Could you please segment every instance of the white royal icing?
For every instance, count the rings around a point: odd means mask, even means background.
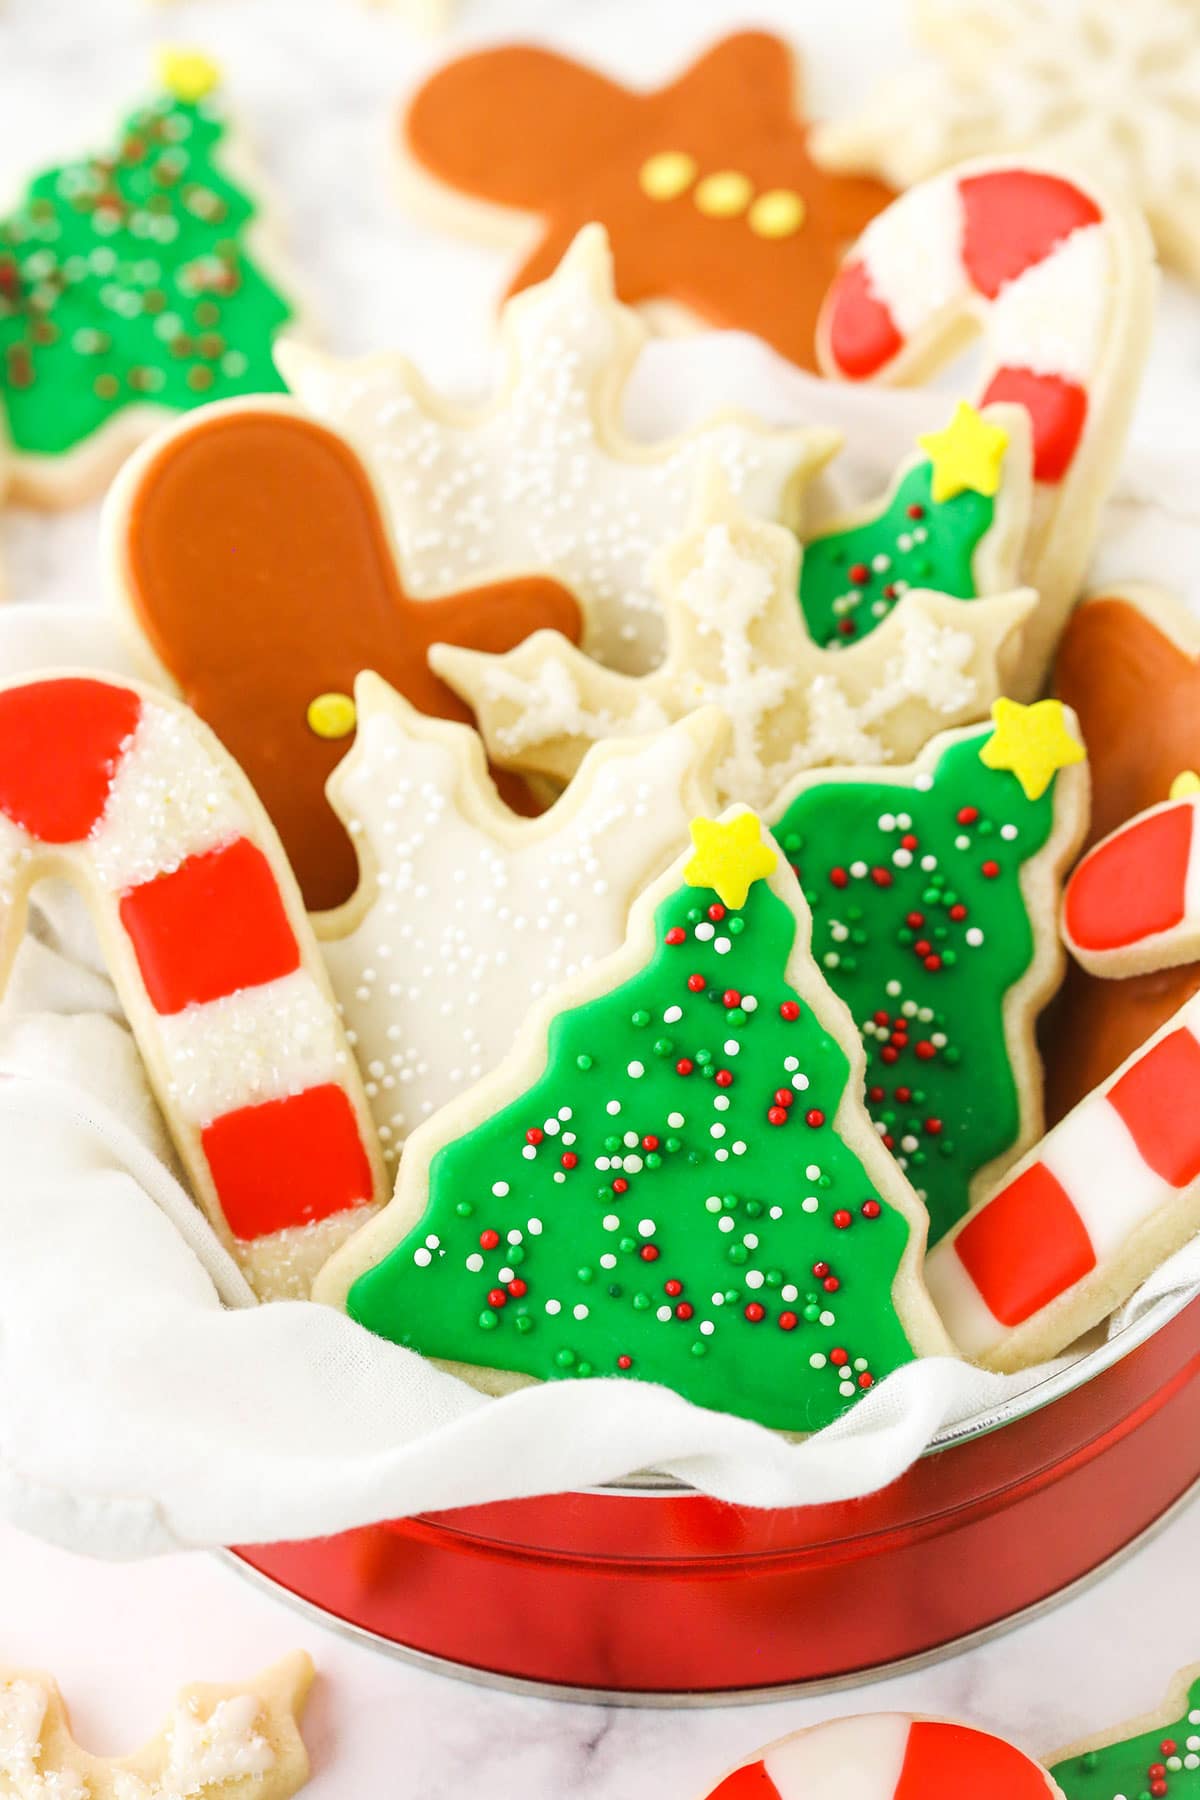
[[[345,366],[288,344],[280,362],[302,405],[356,442],[375,466],[399,541],[407,589],[420,598],[453,591],[505,573],[538,569],[559,577],[575,594],[585,611],[588,651],[612,666],[642,673],[662,654],[662,619],[647,580],[647,561],[661,542],[682,530],[701,470],[715,460],[749,512],[772,520],[783,516],[796,475],[811,459],[820,434],[772,431],[753,420],[719,419],[674,442],[646,447],[626,441],[619,428],[620,385],[643,334],[631,314],[614,300],[610,261],[602,228],[588,227],[549,280],[508,303],[504,317],[509,359],[507,384],[486,412],[452,414],[433,398],[410,365],[398,358],[378,357]]]
[[[1056,375],[1085,387],[1092,385],[1105,345],[1112,293],[1116,275],[1110,230],[1101,223],[1076,229],[1047,257],[1004,286],[991,305],[989,319],[989,360],[996,366],[1029,369],[1038,374]]]
[[[865,263],[874,295],[884,304],[905,341],[929,327],[946,308],[960,300],[969,287],[962,260],[963,208],[957,182],[949,178],[919,186],[875,218],[861,235],[857,253]]]
[[[827,1796],[841,1800],[892,1800],[903,1766],[911,1722],[906,1716],[881,1714],[832,1721],[787,1738],[767,1750],[762,1761],[782,1800],[805,1800]]]

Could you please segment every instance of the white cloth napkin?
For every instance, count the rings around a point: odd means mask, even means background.
[[[40,897],[0,1012],[0,1512],[24,1528],[79,1552],[126,1557],[175,1548],[323,1535],[389,1516],[584,1486],[657,1467],[740,1505],[822,1504],[860,1495],[895,1479],[946,1429],[989,1414],[1017,1392],[1070,1378],[1069,1361],[1015,1377],[989,1376],[952,1360],[929,1360],[898,1371],[826,1432],[795,1445],[753,1424],[697,1409],[661,1387],[608,1380],[548,1384],[493,1402],[331,1311],[303,1302],[259,1306],[180,1184],[169,1145],[78,898],[49,885]],[[630,402],[635,428],[656,435],[723,405],[742,405],[784,422],[820,418],[852,434],[840,498],[871,491],[921,426],[946,410],[935,395],[884,397],[823,388],[743,337],[654,345]],[[1099,560],[1104,573],[1200,584],[1200,528],[1176,454],[1169,466],[1148,455],[1134,459]],[[0,678],[64,664],[130,671],[130,651],[100,613],[10,606],[0,612]],[[1133,1340],[1200,1288],[1200,1241],[1195,1241],[1150,1280],[1119,1320]]]

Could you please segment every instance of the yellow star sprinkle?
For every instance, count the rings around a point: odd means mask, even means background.
[[[929,454],[932,465],[932,497],[935,503],[945,502],[966,489],[987,496],[994,496],[999,489],[1004,458],[1008,445],[1008,434],[1001,427],[988,423],[970,403],[960,402],[949,424],[940,431],[919,436],[918,443]]]
[[[725,821],[697,818],[690,823],[690,831],[695,851],[684,870],[684,880],[689,886],[713,888],[726,906],[736,909],[744,906],[751,884],[775,871],[778,861],[777,853],[762,839],[760,822],[755,814],[747,812]]]
[[[200,51],[179,47],[163,47],[157,54],[157,74],[163,87],[183,103],[194,104],[203,99],[220,84],[221,71],[215,62]]]
[[[1067,727],[1062,702],[1055,700],[1044,700],[1026,706],[1007,698],[995,700],[991,710],[995,731],[980,750],[980,760],[989,768],[1015,773],[1028,799],[1036,800],[1045,792],[1056,772],[1085,759],[1085,750]]]
[[[1200,774],[1193,770],[1187,769],[1177,774],[1171,784],[1168,797],[1172,800],[1178,800],[1200,792]]]

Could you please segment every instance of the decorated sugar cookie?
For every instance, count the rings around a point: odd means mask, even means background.
[[[753,813],[736,811],[692,823],[693,848],[637,901],[624,947],[556,991],[530,1016],[512,1053],[488,1078],[455,1099],[407,1141],[393,1203],[327,1266],[316,1291],[371,1329],[447,1364],[486,1391],[500,1392],[526,1381],[606,1375],[661,1382],[697,1403],[801,1433],[836,1419],[892,1369],[945,1346],[919,1280],[925,1216],[879,1142],[861,1103],[862,1053],[848,1016],[822,983],[808,951],[808,916],[793,877]]]
[[[1119,1794],[1138,1800],[1144,1795],[1160,1800],[1194,1800],[1200,1793],[1200,1665],[1194,1665],[1177,1674],[1164,1703],[1156,1711],[1065,1749],[1048,1759],[1054,1779],[1060,1784],[1065,1800],[1112,1800]]]
[[[954,1721],[899,1714],[866,1714],[822,1723],[780,1739],[727,1775],[704,1800],[832,1800],[835,1795],[852,1796],[852,1800],[1065,1800],[1052,1775],[1005,1740]]]
[[[994,406],[980,412],[961,401],[945,429],[922,437],[917,453],[900,468],[884,500],[805,537],[799,594],[807,630],[815,643],[827,648],[863,639],[889,617],[910,589],[929,589],[965,600],[1001,593],[1019,585],[1025,539],[1031,523],[1030,437],[1028,415],[1020,407]]]
[[[659,667],[640,679],[605,669],[561,638],[542,631],[501,658],[437,645],[430,664],[474,709],[491,756],[503,765],[569,781],[589,744],[613,736],[645,733],[710,702],[723,706],[732,722],[732,747],[716,771],[717,797],[767,808],[797,773],[835,763],[873,764],[908,760],[938,730],[981,716],[1001,689],[1000,666],[1035,602],[1028,590],[982,599],[967,607],[947,596],[913,590],[864,642],[832,652],[819,649],[808,636],[796,604],[801,551],[790,530],[749,520],[718,482],[701,491],[690,531],[660,555],[654,568],[667,630],[667,655]]]
[[[802,778],[772,809],[772,832],[798,874],[813,917],[813,953],[825,979],[848,1007],[863,1036],[867,1056],[867,1104],[877,1128],[930,1212],[930,1242],[938,1241],[1043,1129],[1041,1066],[1033,1036],[1036,1017],[1061,980],[1063,961],[1057,934],[1059,883],[1087,828],[1087,780],[1074,723],[1056,700],[1027,708],[1000,701],[996,727],[975,727],[933,740],[912,767],[893,771],[837,770]]]
[[[298,1725],[314,1674],[309,1656],[298,1651],[245,1685],[193,1684],[181,1692],[162,1731],[132,1755],[109,1758],[92,1755],[73,1741],[65,1705],[53,1679],[40,1673],[0,1669],[0,1791],[14,1800],[230,1800],[289,1800],[308,1780],[309,1763]]]
[[[219,97],[220,71],[198,52],[174,51],[160,57],[161,93],[127,116],[111,146],[50,169],[33,178],[15,209],[0,220],[0,409],[14,453],[16,495],[37,504],[70,504],[99,490],[127,452],[168,416],[226,396],[280,388],[271,353],[279,330],[295,324],[295,307],[277,276],[241,154]]]
[[[434,73],[407,106],[401,134],[404,159],[420,172],[448,217],[495,234],[498,227],[528,249],[532,216],[537,235],[511,286],[515,290],[546,278],[582,225],[599,220],[613,241],[619,296],[629,304],[665,301],[712,326],[753,332],[799,365],[813,368],[814,325],[822,295],[845,248],[890,196],[877,181],[828,175],[809,157],[796,60],[780,38],[751,30],[724,38],[672,83],[650,93],[628,89],[581,64],[541,47],[520,43],[469,53]]]
[[[728,730],[717,708],[705,710],[645,739],[594,746],[562,799],[538,819],[520,819],[501,803],[487,775],[478,735],[467,727],[422,717],[376,677],[362,674],[356,687],[359,736],[331,781],[331,800],[358,849],[363,875],[360,891],[346,907],[316,921],[326,960],[366,1082],[386,1161],[395,1162],[404,1138],[444,1103],[490,1071],[510,1048],[529,1006],[622,944],[631,903],[687,841],[688,820],[711,803],[711,772]]]
[[[1032,424],[1034,510],[1020,577],[1038,590],[1041,600],[1022,643],[1020,698],[1036,692],[1091,555],[1099,512],[1116,471],[1149,340],[1154,289],[1152,246],[1140,214],[1080,178],[1014,158],[967,164],[912,188],[869,225],[829,291],[818,331],[822,368],[844,380],[918,381],[961,349],[965,327],[982,332],[984,357],[979,406],[1008,402],[1026,408]]]
[[[650,556],[684,526],[701,470],[715,459],[733,492],[754,516],[796,524],[802,486],[837,447],[834,435],[813,429],[772,431],[748,415],[722,414],[678,440],[649,445],[628,440],[620,423],[624,385],[645,341],[645,327],[614,298],[611,255],[601,226],[583,228],[542,284],[506,304],[502,325],[507,367],[491,405],[476,413],[452,406],[430,391],[410,362],[384,354],[345,364],[287,342],[278,359],[290,385],[313,415],[355,442],[378,473],[412,594],[423,598],[534,569],[556,576],[577,596],[585,614],[587,651],[608,665],[639,674],[662,655],[664,627],[646,572]]]
[[[202,723],[176,702],[124,681],[65,675],[0,685],[0,990],[24,933],[28,891],[42,877],[66,877],[82,889],[159,1105],[199,1201],[261,1296],[303,1293],[320,1263],[385,1193],[385,1179],[365,1098],[300,896],[267,817],[242,774]]]
[[[154,440],[125,469],[109,500],[105,521],[119,604],[176,690],[217,733],[252,781],[277,828],[309,908],[330,907],[347,900],[358,884],[354,848],[325,797],[325,783],[353,740],[355,679],[364,668],[379,673],[420,710],[461,720],[467,711],[427,667],[428,646],[440,640],[499,651],[543,627],[577,636],[580,616],[572,597],[555,580],[525,575],[481,586],[473,575],[461,590],[416,601],[396,557],[372,478],[350,445],[285,400],[246,400],[200,412]],[[520,804],[523,785],[507,779],[505,796]]]
[[[1077,713],[1090,755],[1093,784],[1092,838],[1105,836],[1136,815],[1165,802],[1200,769],[1200,628],[1185,608],[1153,590],[1130,588],[1086,601],[1070,619],[1054,665],[1054,688]],[[1055,1008],[1047,1064],[1050,1117],[1062,1116],[1161,1027],[1200,985],[1200,963],[1182,960],[1113,982],[1072,966]],[[1148,880],[1154,872],[1147,865],[1140,877]]]
[[[932,1253],[927,1264],[930,1287],[951,1335],[964,1353],[995,1368],[1017,1368],[1054,1354],[1121,1304],[1146,1276],[1200,1227],[1200,995],[1193,995],[1115,1074],[1079,1101],[1005,1181]],[[1195,804],[1190,794],[1121,825],[1080,863],[1067,883],[1063,903],[1064,938],[1073,950],[1081,946],[1093,971],[1110,978],[1161,965],[1169,953],[1191,955],[1200,939],[1200,894],[1187,872]]]
[[[1200,86],[1200,36],[1190,0],[1158,0],[1151,6],[1131,6],[1124,0],[921,0],[910,7],[915,32],[930,61],[881,83],[858,112],[816,128],[813,152],[829,170],[879,176],[898,187],[908,186],[970,156],[1002,152],[1051,152],[1127,191],[1148,217],[1162,257],[1200,281],[1200,126],[1193,101]]]

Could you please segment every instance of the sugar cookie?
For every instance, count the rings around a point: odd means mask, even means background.
[[[393,1203],[324,1270],[316,1291],[373,1330],[436,1358],[489,1393],[534,1380],[615,1374],[664,1383],[695,1402],[799,1433],[836,1419],[891,1369],[946,1347],[919,1276],[926,1217],[876,1135],[862,1104],[862,1049],[849,1017],[821,980],[809,952],[809,918],[793,876],[752,812],[734,809],[719,820],[692,821],[693,847],[635,905],[624,947],[556,990],[532,1013],[510,1055],[489,1077],[454,1099],[407,1141]]]
[[[66,877],[83,890],[149,1078],[198,1200],[262,1297],[304,1291],[320,1263],[385,1193],[384,1173],[361,1084],[301,901],[270,823],[244,777],[203,724],[178,703],[129,683],[65,674],[0,686],[0,989],[24,931],[28,891],[42,876]]]
[[[1200,1665],[1193,1665],[1176,1675],[1162,1707],[1109,1731],[1081,1741],[1047,1759],[1052,1775],[1061,1787],[1066,1800],[1113,1800],[1116,1795],[1153,1796],[1157,1800],[1193,1800],[1200,1792]]]

